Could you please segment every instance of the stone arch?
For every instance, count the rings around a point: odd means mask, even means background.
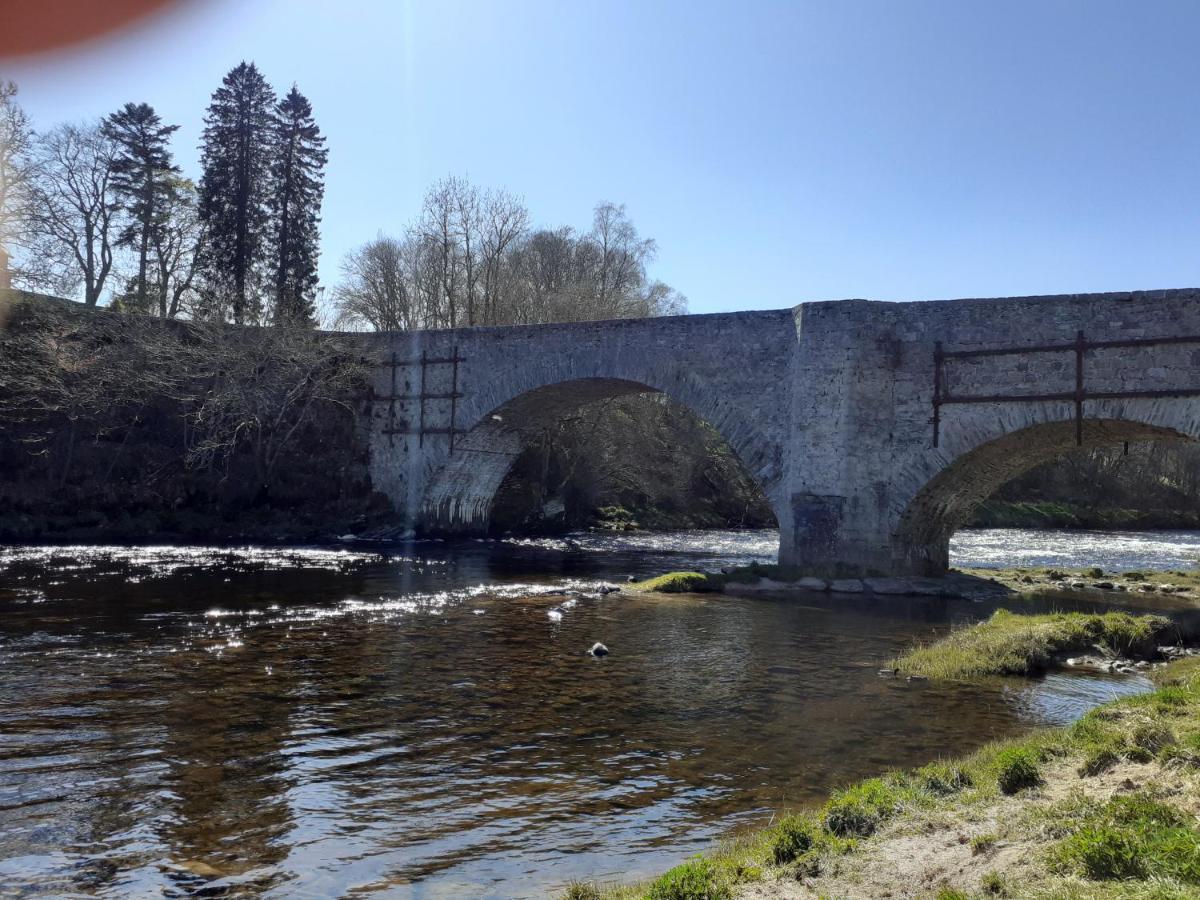
[[[891,536],[892,559],[898,570],[933,575],[943,574],[948,567],[950,535],[968,520],[975,507],[1008,481],[1041,464],[1049,462],[1081,446],[1102,447],[1131,442],[1198,439],[1197,404],[1176,400],[1166,403],[1137,401],[1112,405],[1083,419],[1078,433],[1075,418],[1063,413],[1042,418],[1036,413],[1018,413],[1017,426],[992,435],[979,428],[967,428],[954,443],[958,452],[929,453],[914,470],[929,474],[901,510]],[[1013,426],[1013,419],[998,419]]]
[[[781,521],[780,452],[742,418],[734,404],[711,391],[681,389],[678,381],[671,390],[636,379],[602,376],[584,376],[555,381],[525,390],[489,409],[455,441],[455,449],[427,476],[417,520],[417,530],[424,533],[475,534],[487,531],[493,499],[512,466],[535,432],[588,404],[612,398],[641,393],[659,393],[676,400],[719,432],[763,491],[777,518]]]

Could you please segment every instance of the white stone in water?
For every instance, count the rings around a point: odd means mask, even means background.
[[[829,584],[823,579],[811,576],[807,576],[802,578],[796,583],[798,587],[806,590],[823,592],[829,589]]]
[[[589,651],[589,654],[595,657],[600,657],[607,656],[609,652],[608,648],[603,644],[599,642],[595,642]]]
[[[548,611],[547,616],[551,621],[558,622],[562,620],[563,614],[561,610],[557,608]]]

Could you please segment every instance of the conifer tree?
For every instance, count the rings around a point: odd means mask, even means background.
[[[315,324],[314,296],[317,283],[320,210],[323,194],[323,171],[327,158],[325,140],[314,120],[310,103],[294,86],[275,108],[275,116],[271,192],[268,202],[271,216],[271,245],[274,282],[274,319],[277,324]]]
[[[259,321],[262,310],[260,287],[266,266],[267,202],[272,153],[274,92],[253,63],[242,62],[227,74],[214,94],[206,115],[202,143],[202,177],[200,185],[200,213],[207,235],[202,264],[203,277],[210,315],[230,314],[236,323]]]
[[[112,162],[111,187],[129,220],[118,237],[119,244],[136,248],[138,263],[137,273],[129,287],[128,300],[131,306],[143,314],[150,311],[149,259],[151,247],[158,242],[155,231],[166,226],[164,218],[179,168],[173,164],[168,142],[178,125],[164,125],[152,107],[144,103],[127,103],[123,108],[107,117],[102,124],[103,133],[115,143],[115,155]],[[164,305],[160,299],[155,305],[161,309]]]

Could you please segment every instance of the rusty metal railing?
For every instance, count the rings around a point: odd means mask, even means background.
[[[940,341],[935,344],[932,424],[933,428],[933,447],[939,447],[942,407],[947,405],[1013,402],[1074,402],[1076,445],[1083,444],[1083,404],[1089,400],[1122,399],[1146,399],[1200,397],[1200,387],[1174,389],[1107,391],[1087,391],[1085,383],[1084,357],[1091,350],[1188,344],[1200,344],[1200,335],[1170,336],[1149,338],[1088,341],[1081,329],[1072,343],[946,351]],[[945,364],[947,360],[1073,352],[1075,356],[1075,387],[1073,391],[1019,394],[951,395],[945,389]]]

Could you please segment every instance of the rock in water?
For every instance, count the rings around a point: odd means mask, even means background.
[[[599,642],[595,642],[589,651],[589,654],[595,657],[603,657],[609,655],[609,650],[605,645]]]
[[[547,615],[550,620],[554,622],[558,622],[562,620],[563,614],[561,610],[557,608],[555,608],[548,611]]]

